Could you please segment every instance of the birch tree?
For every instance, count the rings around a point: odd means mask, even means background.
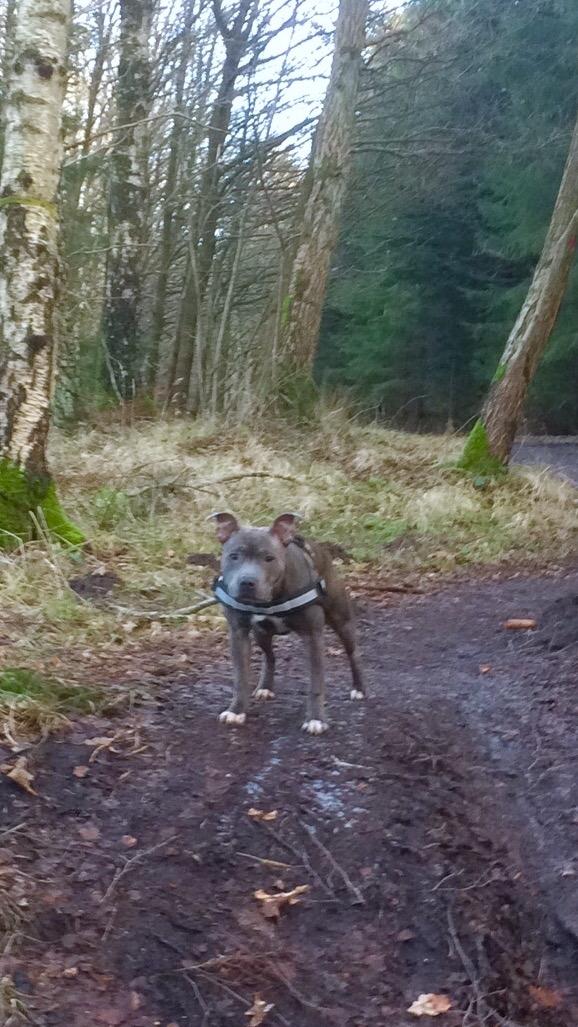
[[[0,185],[0,546],[34,536],[37,524],[70,543],[81,543],[82,537],[63,515],[47,467],[46,456],[55,351],[55,311],[58,275],[58,219],[57,192],[62,160],[62,111],[66,81],[66,58],[71,16],[71,0],[16,0],[12,22],[13,30],[6,84],[4,157]]]
[[[117,125],[119,133],[111,163],[109,211],[110,250],[108,263],[104,323],[104,342],[110,380],[116,394],[124,399],[133,395],[139,362],[140,323],[139,319],[142,284],[143,247],[145,243],[148,137],[147,120],[150,114],[151,98],[149,43],[151,32],[154,0],[120,0],[121,30],[117,88]]]
[[[574,130],[560,188],[542,252],[526,298],[508,340],[480,416],[467,440],[461,463],[467,469],[481,473],[499,471],[507,466],[522,414],[528,390],[551,335],[564,297],[575,254],[578,225],[578,120]]]
[[[297,372],[309,378],[316,351],[331,259],[338,239],[340,217],[346,191],[350,165],[362,51],[365,41],[368,0],[340,0],[331,73],[324,103],[314,142],[310,170],[306,182],[306,191],[300,237],[292,269],[291,280],[283,311],[285,326],[282,360],[290,374]]]

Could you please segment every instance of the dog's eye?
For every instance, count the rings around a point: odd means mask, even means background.
[[[273,562],[275,559],[274,555],[268,554],[265,557],[265,561],[268,562]]]
[[[229,559],[235,561],[237,561],[239,558],[239,554],[237,553],[233,553],[229,555]]]

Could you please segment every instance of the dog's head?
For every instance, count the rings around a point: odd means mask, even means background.
[[[295,514],[284,513],[277,517],[270,528],[242,527],[231,513],[222,512],[210,515],[216,526],[217,539],[222,543],[221,572],[227,590],[232,597],[240,601],[269,602],[279,593],[285,575],[286,561],[286,547],[294,537],[298,519]]]

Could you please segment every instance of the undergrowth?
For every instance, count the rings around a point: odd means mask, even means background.
[[[2,660],[6,664],[56,668],[60,677],[70,654],[110,654],[137,638],[172,629],[173,621],[162,620],[169,612],[190,606],[207,595],[214,570],[186,561],[191,554],[217,554],[218,547],[206,515],[220,508],[234,511],[242,521],[264,525],[285,509],[302,513],[304,534],[341,545],[353,562],[345,567],[386,582],[510,567],[560,565],[575,552],[577,533],[576,491],[569,485],[536,469],[518,469],[499,479],[474,477],[455,467],[463,443],[448,437],[416,436],[352,422],[329,410],[318,424],[299,431],[282,424],[234,427],[211,421],[143,422],[127,427],[88,428],[72,436],[53,433],[50,461],[64,505],[91,543],[91,552],[67,551],[50,542],[30,544],[11,554],[0,554]],[[107,573],[119,579],[112,594],[93,598],[76,596],[67,583],[73,578]],[[220,613],[211,607],[190,619],[191,632],[222,622]]]

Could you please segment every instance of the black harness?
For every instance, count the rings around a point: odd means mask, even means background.
[[[222,605],[242,613],[264,617],[280,616],[304,609],[320,601],[326,594],[326,584],[324,578],[319,578],[313,585],[309,585],[306,589],[287,598],[258,603],[254,602],[244,602],[230,596],[223,579],[220,575],[213,583],[213,592],[218,602]],[[291,541],[304,551],[313,567],[315,566],[312,553],[305,540],[298,536]]]

